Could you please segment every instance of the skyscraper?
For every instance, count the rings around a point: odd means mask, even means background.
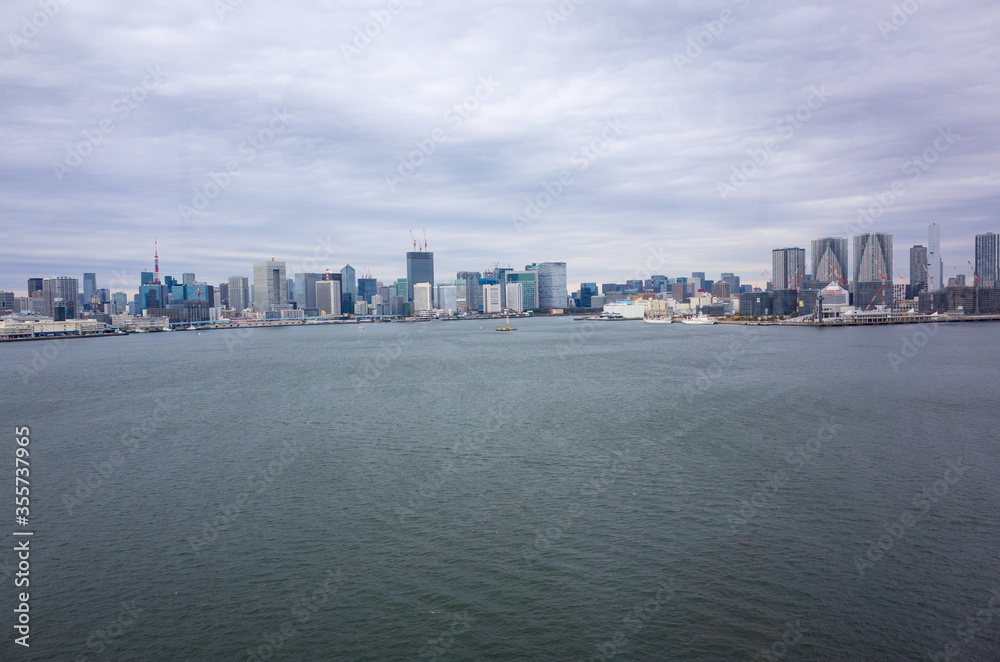
[[[192,272],[182,273],[182,284],[190,286],[196,284],[196,274]]]
[[[481,291],[478,282],[481,275],[479,272],[457,272],[457,280],[465,282],[466,311],[471,312],[475,312],[479,310],[481,306]]]
[[[36,291],[37,293],[41,293],[43,290],[43,278],[29,278],[27,282],[28,292],[28,297],[36,296]],[[39,294],[37,296],[42,296]]]
[[[801,248],[785,248],[772,250],[772,282],[775,290],[783,290],[798,289],[805,277],[805,250]]]
[[[508,271],[505,275],[507,283],[517,283],[521,285],[521,298],[522,310],[527,309],[534,309],[539,307],[538,300],[538,272],[534,271],[527,270],[523,271]],[[508,300],[507,306],[512,307]]]
[[[928,252],[926,247],[921,245],[913,245],[910,250],[910,269],[909,274],[911,298],[915,298],[920,291],[927,289],[928,283],[928,272],[927,268],[928,260]]]
[[[77,279],[64,276],[43,280],[42,288],[44,304],[44,314],[55,318],[60,316],[55,312],[56,300],[61,299],[61,305],[64,309],[65,319],[72,319],[78,316],[77,306],[79,289]]]
[[[436,294],[437,308],[452,313],[457,312],[458,286],[451,284],[438,284],[436,290]]]
[[[296,273],[294,276],[294,298],[299,309],[312,308],[317,308],[316,291],[316,283],[323,280],[323,273]]]
[[[358,301],[362,300],[369,304],[372,303],[372,299],[377,293],[377,279],[373,278],[362,278],[357,280],[357,289]]]
[[[321,315],[338,316],[341,314],[341,301],[342,297],[340,275],[341,274],[337,274],[338,280],[320,280],[315,282],[313,288],[313,294],[316,305],[314,307],[318,308]]]
[[[414,295],[414,286],[418,283],[428,283],[433,291],[434,279],[433,252],[423,251],[406,252],[407,286],[407,300],[415,302]]]
[[[930,283],[929,289],[932,291],[941,290],[945,287],[943,272],[943,262],[940,251],[940,226],[935,223],[931,223],[928,229],[928,276]]]
[[[848,272],[848,240],[844,237],[826,237],[811,241],[812,254],[811,269],[812,280],[817,281],[825,286],[831,282],[835,282],[841,285],[846,285]]]
[[[987,287],[993,287],[993,283],[1000,280],[1000,254],[998,250],[1000,246],[1000,235],[992,233],[977,234],[975,238],[975,275],[980,283]]]
[[[854,253],[855,257],[854,274],[854,304],[856,308],[869,309],[879,305],[892,306],[893,286],[892,272],[893,259],[892,254],[892,235],[880,232],[854,236]]]
[[[341,279],[341,287],[342,295],[344,294],[357,295],[357,289],[356,270],[349,264],[340,269]]]
[[[233,310],[241,312],[249,306],[250,300],[248,277],[233,276],[228,279],[229,289],[229,307]]]
[[[84,309],[89,310],[91,307],[91,303],[92,297],[97,293],[96,280],[96,273],[90,272],[85,272],[83,275],[83,299]]]
[[[287,281],[285,276],[286,262],[277,262],[273,259],[269,261],[255,262],[253,266],[254,294],[254,307],[258,313],[283,308],[288,305],[287,294]]]
[[[517,282],[508,282],[506,285],[506,293],[507,309],[519,313],[524,311],[522,296],[523,292],[522,284]]]
[[[562,308],[566,307],[568,298],[566,262],[544,262],[538,264],[536,269],[538,281],[538,307],[543,309]]]

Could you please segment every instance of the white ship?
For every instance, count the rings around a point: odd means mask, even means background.
[[[666,317],[656,317],[652,318],[644,318],[644,323],[657,324],[669,324],[673,322],[672,318]]]
[[[685,324],[698,325],[709,325],[718,323],[716,320],[705,315],[703,314],[696,316],[682,319],[681,322]]]

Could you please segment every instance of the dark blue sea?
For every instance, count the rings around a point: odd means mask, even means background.
[[[1000,660],[1000,324],[976,323],[831,329],[590,322],[558,318],[513,320],[517,333],[496,333],[494,321],[316,326],[0,344],[2,449],[8,491],[6,550],[0,558],[3,660]],[[14,525],[15,426],[30,427],[30,524]],[[30,530],[30,588],[16,588],[18,530]],[[30,590],[30,649],[15,644],[18,592]]]

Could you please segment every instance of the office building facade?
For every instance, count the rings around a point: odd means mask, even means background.
[[[253,304],[257,312],[264,312],[288,307],[286,268],[285,262],[272,261],[255,262],[253,266],[254,296]]]
[[[976,234],[975,241],[975,275],[979,285],[985,287],[994,287],[994,283],[1000,280],[1000,265],[998,249],[1000,245],[1000,234],[992,233]]]
[[[248,277],[233,276],[228,279],[229,291],[229,305],[230,309],[241,312],[250,306],[249,286]]]
[[[876,306],[892,306],[893,288],[892,270],[893,266],[892,245],[892,235],[880,232],[854,236],[854,251],[855,259],[853,283],[854,287],[854,307],[864,310],[872,309]]]
[[[523,298],[523,288],[521,283],[517,282],[508,282],[506,286],[506,308],[512,312],[520,313],[524,311]]]
[[[341,303],[342,299],[341,280],[317,280],[313,286],[314,292],[315,306],[321,316],[332,316],[336,317],[341,315]]]
[[[433,309],[432,294],[432,285],[427,282],[419,282],[413,285],[413,307],[415,312],[419,312],[428,311]]]
[[[487,314],[498,313],[502,312],[501,291],[501,286],[498,284],[482,284],[482,290],[483,312]]]
[[[538,272],[529,270],[523,271],[509,271],[505,274],[506,284],[515,283],[521,285],[522,298],[521,300],[522,310],[530,310],[540,307],[538,293]],[[505,295],[502,300],[507,300]]]
[[[567,271],[565,262],[545,262],[537,264],[536,270],[537,275],[538,307],[544,309],[562,308],[566,307],[568,298]]]
[[[797,248],[790,248],[776,249],[772,251],[772,281],[774,289],[778,290],[797,289],[805,278],[805,249]]]
[[[841,285],[846,285],[848,272],[848,240],[844,237],[825,237],[811,241],[812,258],[811,265],[811,280],[816,281],[824,286],[831,282],[835,282]]]
[[[42,287],[42,295],[44,303],[44,314],[55,319],[61,315],[64,319],[73,319],[78,317],[78,301],[79,287],[77,278],[63,276],[43,280]],[[59,314],[56,310],[57,306],[62,309]]]
[[[419,283],[428,283],[432,292],[433,291],[434,279],[433,252],[423,251],[406,252],[406,266],[407,274],[406,278],[407,288],[407,300],[414,302],[416,308],[416,302],[414,298],[414,286]]]
[[[928,285],[928,251],[926,247],[921,245],[915,245],[910,248],[910,259],[909,276],[911,297],[915,298],[920,291],[927,289]]]

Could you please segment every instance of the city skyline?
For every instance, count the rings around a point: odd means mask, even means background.
[[[571,283],[621,280],[662,254],[659,272],[736,272],[759,285],[771,249],[823,237],[875,231],[893,235],[898,246],[925,244],[928,223],[941,223],[945,277],[968,271],[966,237],[995,230],[998,90],[980,81],[992,68],[992,38],[1000,18],[989,4],[917,5],[916,14],[893,18],[893,7],[857,2],[783,6],[739,0],[681,7],[563,3],[414,7],[405,3],[364,6],[269,7],[242,3],[177,3],[157,11],[155,40],[138,38],[145,20],[124,4],[108,1],[96,12],[66,4],[40,27],[30,25],[39,5],[19,0],[0,9],[11,66],[3,72],[5,128],[11,148],[4,151],[0,290],[22,290],[22,275],[106,274],[148,268],[148,238],[158,237],[175,273],[196,272],[217,283],[273,255],[293,266],[322,251],[332,264],[354,263],[377,274],[395,274],[410,231],[426,233],[431,251],[450,256],[448,271],[479,271],[498,260],[515,268],[540,258],[566,260]]]
[[[308,257],[298,263],[272,256],[266,260],[258,259],[251,262],[242,274],[233,274],[219,278],[201,275],[206,272],[198,265],[195,272],[181,272],[185,278],[196,274],[200,282],[216,285],[243,276],[253,283],[254,265],[276,260],[284,265],[286,280],[291,280],[296,273],[315,273],[320,276],[328,268],[335,277],[338,273],[348,283],[354,283],[355,293],[357,289],[356,281],[348,277],[357,271],[348,261],[338,270],[335,262],[329,258]],[[632,271],[619,273],[617,279],[607,280],[583,277],[579,280],[567,279],[568,292],[572,293],[588,282],[624,282],[637,279],[647,280],[654,275],[689,278],[693,274],[713,274],[705,270],[684,272],[661,265],[662,254],[650,249],[647,261]],[[399,267],[390,275],[374,273],[372,278],[386,286],[399,279],[406,280],[412,254],[430,255],[432,274],[440,274],[450,281],[448,274],[455,273],[458,281],[466,273],[483,273],[493,265],[486,265],[474,270],[456,270],[448,266],[434,267],[433,251],[406,251]],[[109,275],[97,273],[95,282],[99,289],[125,292],[131,295],[137,292],[141,272],[152,272],[158,268],[158,261],[150,259],[151,266],[132,271],[115,270]],[[858,236],[866,236],[869,232],[845,237],[824,237],[801,240],[810,249],[793,249],[804,252],[800,265],[804,274],[817,278],[813,271],[823,256],[816,256],[816,249],[826,252],[831,240],[844,248]],[[964,276],[972,283],[977,259],[977,246],[982,235],[993,237],[998,233],[984,232],[972,237],[969,245],[955,255],[952,272],[944,271],[944,286],[951,277]],[[742,284],[763,288],[774,278],[775,253],[793,250],[786,248],[773,248],[768,251],[773,256],[756,278],[753,274],[745,275],[723,268],[719,273],[723,279],[726,273],[734,273],[741,278]],[[913,265],[908,245],[903,247],[905,253],[897,252],[893,257],[892,273],[886,272],[887,279],[897,282],[910,282],[909,276]],[[15,276],[14,280],[26,284],[30,281],[67,276],[77,278],[82,285],[88,277],[95,277],[95,272],[84,272],[82,279],[72,274],[58,274],[54,273],[42,276]],[[841,279],[846,283],[853,282],[853,271],[856,267],[854,247],[847,254],[846,262],[851,270]],[[934,224],[925,229],[925,239],[912,245],[928,247],[935,231],[940,232],[940,225]],[[0,287],[0,291],[13,291],[16,296],[27,296],[26,286],[8,288]],[[509,263],[500,270],[523,273],[522,269]],[[529,258],[523,265],[545,264]],[[565,260],[567,271],[572,271],[572,264]],[[154,244],[154,256],[158,256],[158,243]],[[168,267],[162,274],[178,272]],[[959,263],[966,265],[965,271],[958,267]],[[113,286],[108,286],[108,280],[113,281]],[[900,244],[894,236],[891,241]],[[928,261],[932,259],[932,254],[928,253]],[[721,279],[707,278],[716,282]]]

